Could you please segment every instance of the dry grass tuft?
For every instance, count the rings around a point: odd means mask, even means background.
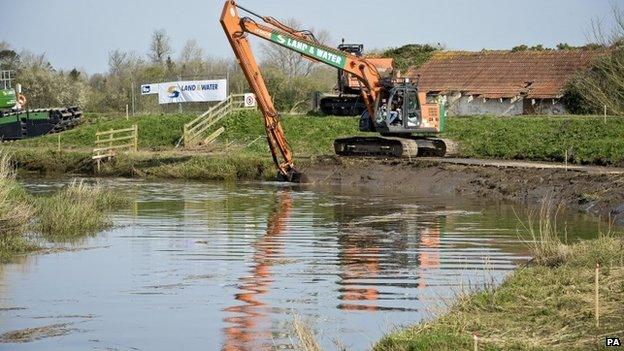
[[[19,201],[18,187],[15,181],[15,175],[14,170],[11,165],[10,158],[7,154],[0,153],[0,236],[3,237],[9,235],[20,235],[25,232],[32,216],[32,208],[27,204]]]
[[[28,229],[33,213],[33,209],[25,200],[25,196],[23,191],[15,181],[15,171],[12,166],[10,156],[4,152],[0,152],[0,260],[3,261],[10,257],[13,253],[19,253],[28,251],[32,249],[32,245],[27,242],[23,235]]]
[[[127,204],[127,200],[110,191],[104,189],[98,185],[90,185],[80,181],[74,181],[66,188],[48,197],[44,197],[36,200],[38,221],[37,228],[48,239],[54,241],[69,241],[93,234],[111,225],[106,211]]]
[[[561,206],[554,206],[551,199],[548,197],[543,199],[541,207],[537,211],[533,210],[529,211],[527,222],[522,221],[516,213],[516,215],[524,233],[519,234],[520,237],[528,247],[534,263],[553,267],[562,264],[570,256],[569,247],[562,242],[557,226],[557,219]]]
[[[293,326],[294,332],[299,341],[299,345],[293,345],[297,350],[304,351],[322,351],[316,339],[312,328],[305,323],[299,315],[293,315]]]

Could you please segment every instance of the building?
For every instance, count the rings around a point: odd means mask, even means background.
[[[446,100],[448,115],[480,115],[565,114],[566,109],[561,100],[566,83],[577,73],[587,68],[600,51],[594,50],[566,50],[562,51],[525,51],[441,52],[435,54],[429,61],[419,68],[409,70],[406,76],[418,79],[419,90],[426,91],[431,98],[438,97]]]

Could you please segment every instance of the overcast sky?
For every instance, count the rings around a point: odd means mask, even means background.
[[[344,37],[349,42],[364,43],[366,48],[381,48],[412,43],[440,43],[451,49],[473,50],[490,49],[507,49],[522,43],[532,45],[540,43],[551,47],[562,41],[576,45],[585,44],[592,18],[603,18],[610,22],[610,7],[614,0],[526,0],[518,1],[496,0],[379,1],[367,0],[290,0],[240,0],[239,4],[263,14],[282,19],[295,18],[303,22],[306,28],[319,28],[329,30],[335,43]],[[38,53],[45,53],[54,66],[66,69],[77,67],[92,73],[107,71],[107,52],[116,49],[134,51],[141,56],[148,53],[150,35],[156,29],[165,29],[171,37],[176,54],[187,39],[197,39],[208,54],[217,57],[231,57],[232,54],[218,21],[223,4],[222,0],[189,0],[185,1],[155,0],[20,0],[10,2],[11,11],[0,11],[0,40],[8,41],[16,51],[25,49]],[[624,4],[624,0],[614,2]]]

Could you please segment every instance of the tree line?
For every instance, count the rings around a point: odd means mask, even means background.
[[[132,106],[133,92],[138,111],[142,113],[154,113],[167,112],[167,108],[160,106],[154,96],[140,97],[140,84],[182,80],[229,78],[230,93],[244,93],[250,91],[248,84],[235,58],[216,58],[208,56],[196,40],[188,39],[177,56],[172,48],[171,39],[165,30],[155,30],[152,35],[147,55],[141,56],[134,52],[115,50],[108,53],[108,70],[102,73],[88,74],[78,69],[65,70],[54,68],[44,54],[38,54],[27,51],[15,52],[7,42],[0,42],[0,69],[14,71],[15,82],[22,85],[23,94],[28,97],[28,108],[38,108],[80,105],[84,111],[102,113],[125,113],[126,106]],[[270,44],[262,44],[259,53],[261,69],[278,110],[289,112],[307,112],[314,91],[330,91],[336,83],[336,74],[332,69],[304,59],[290,51]],[[330,38],[325,31],[319,31],[316,37],[328,43]],[[299,23],[291,19],[287,24],[297,27]]]
[[[176,111],[176,106],[161,107],[154,96],[140,97],[140,84],[169,81],[220,78],[229,78],[230,93],[243,93],[251,91],[236,59],[210,58],[196,40],[188,40],[178,54],[171,47],[171,39],[164,30],[156,30],[152,34],[147,55],[142,56],[132,52],[114,50],[108,53],[108,71],[89,75],[77,69],[61,70],[54,68],[44,55],[26,51],[16,52],[5,42],[0,42],[0,69],[14,70],[16,83],[20,83],[29,101],[29,108],[39,108],[78,105],[88,112],[107,113],[122,113],[134,102],[139,113],[158,113]],[[587,35],[591,44],[581,47],[573,47],[567,44],[560,44],[552,50],[541,45],[521,45],[514,47],[511,51],[571,50],[575,49],[602,50],[603,54],[593,61],[588,69],[576,75],[566,86],[563,99],[570,112],[586,114],[606,112],[615,115],[624,115],[624,11],[614,5],[613,12],[615,26],[607,31],[600,21],[592,22],[592,31]],[[289,113],[308,112],[314,92],[330,92],[336,85],[336,73],[334,69],[309,60],[295,52],[269,43],[262,43],[259,54],[262,73],[278,110]],[[436,51],[445,50],[441,44],[409,44],[401,47],[370,52],[373,56],[394,58],[398,68],[403,71],[410,67],[423,65]],[[317,39],[323,44],[334,46],[327,31],[313,31]],[[285,22],[289,27],[300,28],[301,23],[292,19]]]

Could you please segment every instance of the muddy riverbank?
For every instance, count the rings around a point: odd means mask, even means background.
[[[572,165],[566,169],[561,163],[544,163],[525,161],[466,159],[426,159],[404,160],[370,158],[364,159],[319,156],[310,158],[298,157],[295,164],[306,175],[309,182],[320,185],[357,186],[368,188],[398,189],[402,192],[421,193],[431,192],[441,194],[456,193],[500,200],[501,199],[524,203],[538,203],[549,195],[555,203],[561,203],[570,208],[624,224],[624,168],[610,168]],[[198,152],[151,152],[122,156],[103,166],[99,176],[156,179],[169,179],[211,181],[259,181],[275,179],[275,171],[271,159],[239,153],[227,155]],[[44,174],[71,174],[92,177],[95,173],[89,153],[67,152],[31,152],[15,152],[17,167],[23,171]]]
[[[513,167],[469,165],[447,163],[425,160],[396,160],[325,157],[305,166],[301,170],[307,175],[309,183],[325,185],[350,186],[356,185],[367,188],[386,188],[408,193],[422,193],[445,194],[456,193],[472,196],[485,197],[489,199],[506,200],[527,204],[536,204],[548,197],[555,203],[560,203],[569,208],[608,219],[619,224],[624,224],[624,175],[610,173],[608,169],[601,173],[599,169],[577,170],[569,170],[554,168]]]

